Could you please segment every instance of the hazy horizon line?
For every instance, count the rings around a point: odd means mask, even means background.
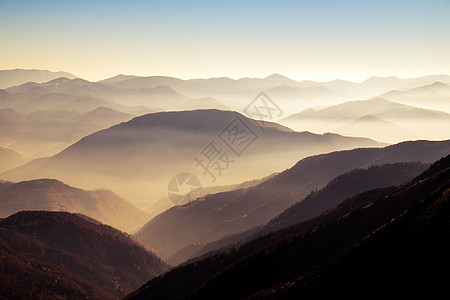
[[[163,77],[180,79],[185,81],[192,80],[202,80],[226,78],[236,81],[242,79],[264,79],[276,75],[290,79],[300,83],[303,82],[321,82],[344,81],[355,83],[362,83],[372,78],[385,78],[410,79],[441,75],[446,76],[450,76],[448,73],[424,73],[413,75],[405,76],[398,74],[393,75],[391,74],[377,74],[361,76],[359,80],[351,79],[347,77],[330,77],[330,79],[305,78],[299,79],[294,76],[284,74],[276,72],[270,73],[269,75],[245,76],[235,76],[231,75],[213,76],[211,77],[207,75],[201,77],[195,76],[191,77],[172,75],[164,75],[160,74],[154,75],[149,75],[127,73],[113,73],[116,75],[105,75],[107,76],[94,79],[90,78],[90,76],[79,76],[76,74],[66,70],[57,70],[34,68],[19,68],[7,69],[0,69],[0,71],[13,71],[17,70],[34,71],[48,71],[54,73],[60,73],[58,72],[68,73],[78,78],[93,82],[98,82],[119,76],[133,76],[142,78],[149,77]]]

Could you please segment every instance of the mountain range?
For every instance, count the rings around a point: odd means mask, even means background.
[[[100,130],[131,119],[133,115],[128,114],[112,110],[112,109],[100,106],[91,111],[85,112],[79,112],[71,110],[39,111],[27,114],[19,113],[12,109],[8,109],[0,110],[0,125],[3,130],[0,133],[0,142],[16,151],[29,159],[56,154],[85,136]]]
[[[28,82],[32,82],[41,83],[49,81],[58,78],[62,77],[66,77],[72,79],[77,77],[67,72],[53,72],[45,70],[29,69],[15,69],[13,70],[0,70],[0,89],[3,89],[18,85],[24,84]]]
[[[387,142],[397,142],[406,140],[425,139],[446,139],[449,134],[448,130],[450,122],[450,114],[441,111],[419,108],[394,102],[381,98],[374,98],[368,100],[347,102],[320,109],[308,109],[292,115],[280,120],[281,124],[288,126],[296,130],[305,130],[318,133],[329,132],[353,136],[364,136],[372,138],[376,140]]]
[[[447,84],[437,81],[432,84],[416,87],[411,89],[403,90],[393,90],[383,94],[380,97],[388,100],[404,104],[416,106],[422,108],[440,110],[450,113],[450,87],[448,81]]]
[[[99,82],[122,89],[133,89],[152,88],[161,85],[168,86],[183,94],[191,96],[197,95],[200,91],[205,90],[213,94],[210,95],[214,97],[219,95],[240,94],[248,93],[248,91],[267,91],[273,88],[285,87],[292,88],[290,90],[301,94],[301,92],[318,90],[318,95],[311,94],[303,99],[323,97],[325,93],[334,94],[340,97],[351,94],[358,98],[364,98],[383,93],[392,90],[408,89],[418,87],[437,82],[450,83],[450,76],[446,75],[433,75],[416,78],[407,79],[403,79],[395,77],[372,77],[363,82],[358,83],[342,80],[337,80],[326,82],[303,81],[299,82],[279,74],[273,74],[264,78],[242,78],[235,80],[225,77],[220,78],[200,79],[183,80],[171,77],[155,76],[142,77],[138,76],[129,76],[119,75]],[[297,100],[301,100],[301,96]]]
[[[317,217],[270,233],[237,248],[223,252],[174,268],[162,276],[151,280],[123,299],[145,299],[149,298],[180,299],[278,299],[308,298],[336,295],[359,297],[362,292],[372,291],[376,295],[386,295],[385,287],[389,287],[389,293],[396,295],[411,295],[420,292],[436,295],[446,290],[445,279],[440,276],[448,266],[447,253],[449,249],[444,237],[449,233],[448,207],[450,182],[450,156],[434,164],[426,171],[405,185],[368,191],[347,199],[337,207]]]
[[[323,188],[319,190],[314,190],[303,199],[297,202],[269,221],[264,225],[254,227],[247,231],[233,235],[229,235],[205,245],[191,245],[181,250],[167,261],[175,265],[191,258],[205,256],[212,252],[223,251],[243,244],[267,233],[281,229],[300,222],[315,218],[328,210],[338,206],[347,198],[372,189],[380,189],[406,183],[424,171],[430,165],[417,162],[399,162],[380,165],[373,165],[367,168],[355,169],[338,176],[332,180]],[[311,222],[305,222],[305,228],[311,228],[317,223]],[[319,217],[318,221],[323,221]]]
[[[64,72],[16,69],[0,71],[0,299],[285,299],[339,297],[411,297],[426,293],[427,297],[437,298],[446,292],[446,273],[450,264],[446,239],[450,232],[449,204],[450,186],[450,76],[438,74],[416,78],[371,77],[362,82],[336,80],[325,82],[297,81],[277,73],[263,78],[202,78],[186,80],[167,76],[139,76],[122,74],[99,81],[89,81]]]
[[[219,78],[182,80],[177,78],[161,76],[152,76],[144,77],[129,75],[119,75],[97,82],[91,82],[70,76],[63,78],[55,78],[48,82],[37,81],[33,82],[26,82],[19,86],[10,87],[5,91],[0,92],[0,107],[6,108],[14,108],[19,103],[28,101],[36,97],[55,97],[59,99],[70,97],[92,97],[103,106],[107,103],[114,109],[130,114],[133,110],[130,106],[142,105],[148,112],[152,109],[193,109],[190,99],[209,99],[194,108],[212,108],[223,109],[224,107],[243,112],[244,108],[252,101],[259,92],[264,91],[286,112],[296,110],[307,109],[313,102],[315,106],[335,104],[358,99],[365,99],[394,90],[402,90],[416,88],[438,82],[445,84],[450,83],[450,75],[433,75],[409,79],[402,79],[394,77],[372,77],[361,83],[338,80],[328,82],[296,81],[278,74],[273,74],[265,78],[241,78],[236,80],[225,77]],[[6,98],[13,98],[9,102],[9,107],[2,104]],[[15,72],[32,72],[28,70],[15,70]],[[6,71],[5,76],[9,73],[12,77],[11,71]]]
[[[54,156],[35,160],[21,167],[2,173],[1,178],[13,181],[19,181],[43,178],[57,178],[71,185],[89,189],[104,187],[113,190],[129,200],[153,203],[167,194],[167,186],[171,178],[179,173],[188,172],[196,175],[204,186],[233,184],[246,181],[250,178],[260,178],[289,167],[301,158],[312,154],[359,147],[382,146],[383,144],[364,138],[353,138],[330,134],[318,135],[305,132],[295,132],[283,126],[268,122],[261,124],[236,112],[215,110],[195,110],[191,111],[155,113],[144,115],[87,136]],[[222,162],[208,173],[195,159],[207,161],[207,157],[203,153],[207,147],[221,153]]]
[[[449,127],[448,115],[441,112],[434,112],[436,118],[430,119],[432,109],[439,109],[449,113],[448,104],[450,76],[444,75],[432,75],[418,78],[404,79],[393,77],[372,77],[361,83],[338,80],[328,82],[296,81],[276,73],[265,78],[241,78],[236,80],[224,77],[218,78],[184,80],[172,77],[120,75],[96,82],[92,82],[70,75],[37,70],[11,70],[1,71],[5,79],[1,82],[18,82],[13,86],[6,86],[0,92],[0,108],[3,119],[7,117],[9,122],[22,123],[24,119],[33,119],[37,116],[48,117],[48,124],[36,124],[14,125],[14,130],[0,118],[0,126],[9,129],[0,131],[0,146],[11,149],[30,159],[53,155],[85,136],[136,116],[153,112],[172,110],[216,109],[236,111],[249,114],[246,109],[260,92],[264,91],[281,110],[282,123],[296,130],[320,133],[330,132],[346,135],[368,137],[381,142],[395,143],[406,140],[425,139],[446,139],[448,132],[441,129]],[[369,109],[361,109],[351,118],[345,118],[346,112],[339,109],[331,119],[322,119],[318,113],[305,119],[303,113],[294,118],[291,114],[307,109],[321,110],[325,106],[335,105],[352,100],[369,99],[377,96],[386,100],[407,105],[402,107],[398,106],[390,114],[386,111],[375,114]],[[121,118],[113,121],[104,116],[105,120],[101,126],[87,122],[82,124],[83,130],[65,132],[57,126],[47,126],[53,122],[57,125],[68,126],[78,126],[71,123],[81,115],[96,111],[96,109],[112,109],[117,117],[120,112],[124,114]],[[45,129],[41,132],[29,131],[29,129],[41,127]],[[398,120],[393,113],[400,111],[402,117]],[[54,114],[65,115],[66,118],[55,119]],[[37,140],[29,137],[37,133]],[[348,104],[349,110],[355,106]],[[259,116],[255,115],[246,115],[254,118]],[[277,121],[276,117],[267,121]],[[35,74],[48,74],[43,77]]]
[[[450,153],[450,141],[436,142],[419,141],[415,142],[407,142],[383,148],[363,148],[336,152],[308,157],[301,160],[292,167],[251,188],[210,195],[206,195],[203,199],[181,206],[175,206],[155,217],[145,225],[135,234],[141,241],[154,249],[161,257],[174,263],[179,263],[182,259],[191,257],[209,243],[233,234],[237,234],[268,222],[277,215],[290,206],[304,199],[312,190],[322,188],[333,178],[357,168],[363,168],[386,163],[399,162],[412,162],[416,161],[431,162]],[[416,172],[410,172],[408,168],[400,169],[396,176],[382,176],[373,187],[381,187],[401,183],[422,170],[418,167]],[[307,207],[317,215],[328,208],[325,204],[318,203],[313,207]],[[183,249],[188,250],[182,255],[178,252]],[[354,183],[358,186],[365,187],[360,183]],[[389,174],[389,168],[385,168],[385,172]]]

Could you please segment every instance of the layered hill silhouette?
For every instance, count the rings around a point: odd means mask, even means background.
[[[157,276],[167,269],[167,265],[152,253],[146,250],[127,235],[109,226],[103,225],[97,221],[84,216],[62,212],[31,211],[18,213],[0,221],[0,242],[1,272],[0,288],[2,296],[8,298],[30,298],[43,297],[47,299],[73,298],[106,299],[116,299],[136,288],[151,277]]]
[[[0,110],[0,125],[2,129],[0,132],[0,143],[4,144],[27,157],[32,158],[53,155],[59,152],[85,136],[100,130],[131,119],[133,115],[120,112],[102,106],[87,112],[80,112],[69,110],[45,111],[40,111],[28,114],[19,113],[12,109],[8,109]]]
[[[120,75],[101,81],[103,84],[121,89],[140,89],[153,88],[163,84],[186,96],[195,98],[207,96],[223,100],[222,103],[231,108],[239,111],[243,110],[242,103],[249,103],[259,92],[264,91],[286,112],[309,108],[313,102],[317,105],[326,105],[339,103],[345,100],[351,100],[369,98],[393,90],[408,89],[431,84],[438,81],[450,84],[450,77],[446,75],[434,75],[408,79],[402,79],[395,77],[372,77],[363,82],[358,83],[341,80],[337,80],[326,82],[305,81],[299,82],[279,74],[273,74],[264,78],[242,78],[235,80],[226,77],[216,78],[183,80],[171,77],[157,76],[144,77]]]
[[[41,83],[49,81],[58,78],[62,77],[66,77],[72,79],[77,77],[67,72],[53,72],[45,70],[29,69],[15,69],[13,70],[0,70],[0,89],[3,89],[18,85],[24,84],[28,82],[32,82]]]
[[[434,75],[417,78],[373,77],[359,83],[342,80],[325,82],[297,81],[276,73],[264,78],[217,78],[184,80],[172,77],[120,75],[96,82],[87,81],[68,73],[18,69],[0,72],[0,298],[13,299],[43,298],[50,299],[142,299],[276,299],[340,297],[359,297],[368,293],[380,296],[385,287],[395,296],[410,296],[425,290],[444,291],[445,281],[438,273],[448,270],[446,237],[450,231],[448,214],[450,133],[450,75]],[[257,121],[265,118],[266,103],[277,105],[276,123]],[[254,108],[260,114],[249,117],[248,107]],[[177,202],[174,195],[188,195],[183,202]],[[416,140],[387,146],[404,140]],[[264,94],[264,100],[254,98]]]
[[[100,106],[104,106],[127,113],[135,113],[141,111],[141,114],[151,112],[157,110],[179,110],[195,104],[192,98],[199,98],[210,99],[210,101],[205,100],[201,104],[210,108],[219,108],[224,105],[217,100],[210,97],[208,93],[200,93],[195,97],[189,97],[180,93],[174,87],[162,84],[155,85],[139,88],[120,89],[113,86],[104,84],[100,82],[90,82],[79,78],[71,79],[65,77],[61,77],[44,83],[29,82],[22,85],[11,87],[5,90],[0,93],[0,108],[12,108],[23,113],[29,113],[42,110],[73,110],[84,112],[95,109]]]
[[[308,299],[318,297],[336,296],[357,297],[369,289],[373,295],[382,297],[388,289],[391,295],[406,296],[411,297],[420,293],[426,294],[436,298],[445,291],[446,281],[441,275],[450,266],[447,256],[449,248],[444,238],[450,232],[449,219],[449,206],[448,157],[447,162],[441,161],[435,171],[447,167],[436,174],[431,173],[429,178],[424,177],[420,179],[430,181],[442,181],[441,185],[437,187],[428,195],[421,194],[423,199],[386,224],[380,227],[360,242],[315,268],[305,276],[290,283],[289,287],[280,287],[271,291],[265,290],[249,298],[283,299],[302,298]]]
[[[405,90],[394,90],[380,95],[381,98],[387,99],[396,102],[428,109],[435,109],[450,112],[450,87],[448,81],[447,84],[437,81],[435,83],[423,86]]]
[[[411,132],[406,129],[391,122],[385,121],[374,115],[366,115],[336,128],[334,131],[347,136],[359,136],[364,133],[368,133],[369,135],[377,140],[390,142],[395,141],[399,141],[407,139],[411,139],[413,140],[419,138],[420,135]]]
[[[394,188],[387,188],[368,191],[348,199],[335,208],[316,218],[284,228],[254,240],[236,249],[217,254],[176,268],[148,282],[124,299],[144,299],[148,297],[170,299],[240,299],[246,297],[253,299],[290,299],[303,296],[310,298],[317,296],[343,295],[355,297],[362,292],[373,291],[376,296],[386,292],[385,287],[394,295],[410,295],[420,291],[432,295],[445,291],[445,280],[437,270],[445,272],[448,262],[447,255],[448,247],[444,238],[449,232],[448,206],[450,182],[450,160],[448,155],[408,184]],[[177,287],[173,288],[176,281]]]
[[[91,110],[101,105],[127,113],[137,113],[137,106],[141,106],[141,114],[155,110],[212,108],[221,109],[225,107],[239,111],[243,111],[259,92],[264,91],[285,111],[301,110],[310,107],[312,102],[316,105],[328,105],[350,100],[369,98],[393,90],[409,89],[431,84],[437,81],[444,83],[450,83],[450,77],[446,75],[434,75],[409,79],[402,79],[394,77],[373,77],[361,83],[338,80],[327,82],[317,82],[307,81],[299,82],[278,74],[273,74],[265,78],[242,78],[235,80],[226,77],[218,78],[184,80],[172,77],[156,76],[143,77],[130,75],[119,75],[97,82],[91,82],[67,75],[61,78],[52,78],[50,82],[39,83],[27,82],[22,85],[8,88],[7,92],[0,93],[0,108],[13,108],[21,112],[38,109],[32,105],[34,99],[54,99],[54,106],[61,106],[61,102],[70,99],[74,102],[77,98],[92,99],[86,104]],[[211,101],[203,101],[199,103],[190,99],[211,99]],[[79,102],[78,109],[82,107]]]
[[[431,75],[415,78],[399,78],[394,76],[382,77],[373,76],[362,82],[358,83],[342,80],[335,80],[323,83],[311,81],[306,81],[302,82],[303,85],[312,87],[323,86],[337,89],[349,94],[356,96],[356,99],[366,98],[385,93],[382,91],[399,90],[409,89],[432,84],[438,81],[445,83],[450,83],[450,76],[442,74],[442,75],[437,74],[435,75]]]
[[[359,147],[381,146],[383,144],[364,138],[350,138],[332,134],[318,135],[305,132],[295,132],[290,129],[275,123],[266,122],[262,125],[236,112],[215,110],[196,110],[190,111],[157,113],[144,115],[104,130],[91,134],[54,156],[48,158],[35,160],[23,166],[1,174],[1,178],[14,181],[26,180],[38,178],[57,178],[69,184],[90,189],[105,187],[113,190],[130,200],[146,201],[151,204],[167,194],[167,186],[172,177],[179,173],[188,172],[196,175],[204,186],[233,184],[253,178],[260,178],[289,167],[301,158],[312,154]],[[208,147],[216,150],[222,155],[220,169],[216,165],[208,174],[195,159],[206,161],[206,157],[201,154]]]
[[[150,216],[136,207],[131,203],[109,190],[93,190],[87,191],[69,186],[57,180],[49,179],[40,179],[36,180],[14,183],[8,183],[7,188],[0,188],[0,219],[20,211],[42,210],[51,211],[64,211],[83,214],[120,229],[131,233],[134,232],[149,220]]]
[[[288,226],[314,218],[327,211],[337,206],[343,201],[348,198],[364,191],[379,188],[383,188],[398,185],[408,182],[426,169],[430,165],[417,162],[399,162],[380,165],[373,165],[367,168],[355,169],[338,176],[332,180],[323,188],[319,190],[314,190],[303,199],[294,204],[272,219],[267,224],[257,227],[255,227],[245,232],[223,238],[205,245],[193,245],[181,250],[175,255],[169,259],[169,263],[176,264],[182,262],[190,258],[201,256],[210,252],[223,250],[238,246],[270,232],[278,230]],[[311,223],[312,225],[318,225],[315,223]]]
[[[165,85],[171,87],[184,94],[195,94],[202,90],[233,94],[242,93],[246,90],[268,90],[272,88],[283,87],[289,87],[301,92],[311,88],[316,88],[323,89],[322,91],[336,92],[340,97],[344,94],[354,94],[356,90],[355,97],[368,97],[395,89],[405,89],[417,87],[433,83],[439,81],[446,83],[450,82],[450,76],[446,75],[433,75],[416,78],[407,79],[403,79],[395,77],[372,77],[361,83],[350,82],[343,80],[335,80],[327,82],[320,82],[308,81],[298,82],[280,74],[273,74],[264,78],[242,78],[235,80],[225,77],[219,78],[201,79],[181,80],[173,77],[155,76],[151,76],[145,77],[120,75],[101,81],[102,83],[122,89],[131,89],[151,88],[160,85]]]
[[[0,90],[0,114],[17,123],[12,130],[0,130],[0,146],[10,148],[30,158],[53,155],[84,136],[99,130],[129,119],[124,118],[107,123],[104,128],[89,123],[81,125],[85,130],[62,133],[64,126],[79,126],[71,123],[79,115],[106,108],[128,115],[135,116],[153,112],[171,110],[216,109],[228,109],[248,113],[245,109],[260,92],[264,91],[284,112],[283,118],[290,112],[298,111],[314,106],[333,105],[350,100],[370,98],[380,94],[391,100],[428,109],[446,109],[448,93],[445,87],[450,81],[448,75],[434,75],[409,79],[401,79],[394,77],[373,77],[360,83],[337,80],[328,82],[296,81],[279,74],[274,74],[264,78],[241,78],[236,80],[224,77],[219,78],[182,80],[174,77],[154,76],[144,77],[129,75],[120,75],[97,82],[90,82],[65,73],[63,77],[53,78],[56,73],[51,73],[50,81],[34,80]],[[422,111],[411,116],[412,107],[403,107],[407,110],[406,119],[403,114],[398,123],[395,115],[373,115],[370,106],[352,119],[336,120],[342,112],[328,119],[309,119],[305,122],[288,120],[286,124],[297,130],[320,133],[333,132],[345,135],[362,136],[385,142],[395,143],[401,141],[421,138],[426,139],[446,139],[449,134],[441,129],[449,127],[448,117],[426,114]],[[18,73],[36,74],[49,72],[36,70],[2,71],[5,78],[9,76],[13,80]],[[37,116],[49,119],[42,124],[26,125],[23,120],[33,119]],[[61,119],[54,119],[55,112],[65,116],[63,124]],[[38,128],[44,126],[41,132],[25,130],[31,128]],[[11,128],[1,120],[0,127]],[[367,115],[371,115],[373,122],[368,122]],[[398,97],[398,91],[404,95]]]
[[[335,105],[320,109],[308,109],[280,120],[280,123],[290,127],[296,130],[307,130],[313,132],[332,132],[356,136],[365,136],[387,142],[397,142],[407,140],[412,140],[420,138],[425,139],[446,139],[450,133],[445,129],[450,127],[450,114],[440,111],[420,108],[394,102],[381,98],[374,98],[369,100],[357,101],[351,101]]]
[[[289,169],[252,188],[210,195],[206,196],[202,201],[198,201],[182,206],[177,206],[170,209],[157,216],[147,223],[136,235],[142,241],[156,250],[159,255],[167,260],[172,256],[177,256],[171,261],[176,263],[187,257],[193,255],[207,244],[231,234],[236,234],[264,224],[293,204],[300,201],[312,191],[323,187],[334,178],[353,169],[394,162],[412,162],[416,161],[431,162],[450,153],[450,141],[438,142],[418,141],[416,142],[407,142],[383,148],[365,148],[329,153],[305,158]],[[395,181],[395,177],[385,175],[375,187],[397,184],[403,181]],[[311,208],[310,218],[331,206],[319,202]],[[414,176],[414,172],[409,172],[408,168],[400,168],[397,180],[407,180],[409,176]],[[184,255],[176,255],[178,250],[197,245]],[[357,187],[352,190],[358,193]]]

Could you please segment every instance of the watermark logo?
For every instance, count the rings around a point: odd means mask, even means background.
[[[240,157],[259,136],[255,132],[255,126],[251,126],[253,122],[249,124],[248,119],[238,115],[233,120],[194,157],[197,167],[201,168],[204,176],[208,176],[213,183]],[[171,179],[168,186],[169,199],[175,204],[180,205],[190,202],[203,195],[200,180],[190,173],[180,173]],[[243,110],[247,115],[255,120],[256,125],[264,132],[264,121],[273,121],[281,116],[284,112],[263,91]]]
[[[243,153],[258,137],[257,135],[248,122],[245,121],[248,119],[237,116],[218,134],[219,144],[215,138],[209,142],[198,155],[194,156],[196,166],[203,168],[203,176],[210,176],[212,183],[216,182],[216,179],[222,175],[222,173],[230,168],[230,164],[234,163],[236,159],[240,157]],[[264,121],[271,121],[280,117],[283,113],[281,109],[262,91],[244,110],[247,115],[255,119],[255,124],[264,132]],[[226,152],[227,148],[234,159],[230,159],[230,155]],[[226,147],[225,149],[217,145],[223,143]]]
[[[230,163],[234,163],[234,160],[230,160],[227,153],[224,149],[220,148],[214,144],[214,141],[211,141],[199,154],[198,156],[194,156],[194,160],[196,161],[196,166],[200,166],[204,171],[203,175],[209,175],[214,183],[217,177],[221,176],[223,171],[229,169]]]
[[[202,186],[200,180],[194,175],[190,173],[179,173],[170,180],[168,186],[168,196],[171,202],[176,205],[183,205],[187,203],[191,202],[197,198],[202,196]]]
[[[254,131],[239,117],[237,117],[219,134],[219,138],[239,157],[258,137]]]
[[[283,112],[277,104],[262,91],[243,111],[250,117],[261,121],[257,122],[261,129],[264,130],[264,121],[274,121],[282,116]]]
[[[231,164],[235,162],[235,160],[230,158],[229,152],[236,158],[240,157],[243,152],[259,137],[242,118],[238,116],[231,121],[218,135],[219,139],[229,148],[223,148],[217,145],[217,139],[214,139],[209,142],[198,155],[194,156],[194,160],[196,161],[196,166],[203,168],[203,176],[209,176],[214,184],[217,178],[221,176],[223,172],[229,169]]]

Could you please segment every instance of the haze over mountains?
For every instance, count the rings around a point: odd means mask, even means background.
[[[150,216],[136,207],[131,203],[108,190],[96,190],[86,191],[69,186],[59,181],[52,179],[41,179],[37,180],[14,183],[9,183],[8,187],[0,190],[0,219],[20,211],[29,210],[64,211],[75,213],[80,213],[88,216],[126,232],[133,233],[149,220]]]
[[[64,77],[71,79],[73,79],[77,77],[67,72],[52,72],[45,70],[40,70],[34,69],[32,70],[16,69],[14,70],[0,70],[0,89],[3,89],[18,85],[24,84],[28,82],[32,82],[41,83],[49,81],[57,78]]]
[[[450,112],[450,87],[448,81],[445,83],[437,81],[435,83],[406,90],[393,90],[382,95],[379,97],[404,104],[417,106],[423,108],[440,110]]]
[[[336,288],[335,282],[350,289],[353,284],[335,278],[347,263],[352,270],[372,276],[358,266],[366,264],[382,278],[386,274],[375,264],[367,264],[368,259],[380,252],[379,265],[392,272],[395,260],[406,266],[401,254],[421,241],[442,247],[438,240],[449,234],[447,210],[450,139],[450,75],[431,75],[418,78],[372,77],[360,83],[338,80],[326,82],[296,81],[278,74],[262,78],[217,78],[184,80],[172,77],[119,75],[93,83],[66,73],[31,70],[0,71],[0,153],[0,298],[31,298],[116,299],[131,293],[126,299],[222,299],[295,298],[299,295],[324,295],[316,284]],[[431,252],[419,247],[408,259],[416,258],[422,266]],[[364,285],[350,271],[343,274],[351,281]],[[422,274],[406,268],[419,279]],[[440,251],[437,258],[446,259]],[[392,244],[393,252],[385,251]]]
[[[97,131],[111,126],[121,122],[130,120],[134,115],[118,112],[106,107],[101,106],[91,111],[85,112],[79,112],[71,110],[39,111],[27,114],[19,113],[12,109],[8,109],[0,110],[0,126],[4,129],[0,133],[0,141],[5,145],[12,148],[22,154],[29,159],[43,156],[54,155],[83,137]]]
[[[220,99],[230,99],[234,96],[236,100],[243,100],[242,97],[247,97],[247,102],[254,97],[255,93],[264,91],[275,100],[279,99],[287,103],[278,103],[282,108],[285,104],[286,111],[291,107],[289,103],[293,100],[297,109],[310,106],[305,101],[314,101],[317,106],[334,101],[352,100],[371,97],[392,90],[400,90],[413,88],[435,83],[435,82],[450,83],[450,75],[434,75],[411,79],[402,79],[395,77],[372,77],[361,83],[357,83],[341,80],[326,82],[303,81],[299,82],[278,74],[274,74],[264,78],[243,78],[236,80],[228,78],[194,79],[184,81],[176,78],[158,76],[142,77],[120,75],[100,82],[122,89],[135,89],[152,88],[162,85],[168,86],[181,93],[191,97],[198,97],[207,93],[212,97]],[[235,109],[244,109],[241,107],[231,107]]]
[[[176,206],[155,217],[135,235],[149,246],[156,250],[161,257],[168,259],[182,249],[188,247],[199,250],[207,244],[231,234],[236,234],[266,223],[271,219],[293,204],[302,200],[310,191],[324,187],[328,182],[337,176],[356,168],[368,167],[372,165],[401,161],[410,162],[420,161],[425,162],[431,162],[450,152],[450,142],[423,142],[419,141],[400,144],[383,148],[373,148],[336,152],[306,158],[300,161],[291,168],[254,187],[247,189],[209,195],[198,201],[182,206]],[[411,179],[423,170],[423,166],[418,166],[415,171],[397,166],[395,172],[399,173],[386,175],[393,170],[385,169],[386,174],[376,181],[369,183],[372,179],[366,178],[368,185],[366,189],[361,183],[354,183],[363,191],[367,189],[398,184]],[[330,207],[319,204],[313,209],[309,206],[307,211],[315,216],[313,212],[320,213]]]
[[[229,109],[248,114],[245,110],[260,92],[264,91],[281,110],[282,123],[296,130],[320,133],[330,132],[356,136],[369,137],[382,142],[397,142],[413,139],[446,139],[448,132],[436,129],[449,128],[448,114],[442,112],[431,112],[428,110],[440,110],[449,113],[449,89],[450,77],[446,75],[434,75],[410,79],[401,79],[394,77],[372,77],[361,83],[338,80],[328,82],[296,81],[275,73],[265,78],[243,78],[235,80],[228,78],[197,79],[185,80],[170,77],[158,76],[141,77],[137,76],[120,75],[97,82],[91,82],[69,75],[57,78],[61,74],[35,70],[3,71],[4,90],[0,90],[0,126],[7,128],[0,133],[0,146],[10,148],[31,159],[55,154],[84,136],[142,114],[166,110]],[[114,110],[115,118],[107,115],[97,117],[99,124],[82,123],[83,130],[72,132],[58,131],[58,126],[52,126],[53,130],[39,124],[24,125],[26,129],[14,124],[16,129],[10,131],[10,122],[41,116],[44,112],[48,115],[48,122],[62,122],[61,119],[51,119],[51,114],[66,115],[67,121],[74,120],[90,112],[95,112],[98,108]],[[324,120],[316,114],[307,117],[304,113],[295,116],[302,118],[297,120],[291,115],[307,109],[339,104],[347,101],[368,99],[378,95],[380,99],[371,101],[394,101],[392,114],[387,113],[390,109],[378,113],[370,111],[366,108],[342,107],[351,110],[356,110],[351,119],[345,112],[334,111],[333,118]],[[37,134],[28,130],[29,126],[43,128],[37,141],[28,136]],[[265,121],[278,121],[275,116]],[[16,86],[11,86],[8,82],[16,82]],[[256,114],[246,116],[259,118]],[[397,103],[408,105],[400,107]],[[119,113],[124,113],[119,119]]]
[[[440,111],[420,108],[394,102],[381,98],[373,98],[373,99],[361,101],[352,101],[320,109],[309,109],[280,120],[280,123],[295,129],[296,130],[307,130],[320,133],[327,132],[334,132],[345,135],[356,136],[366,136],[380,141],[389,142],[397,142],[403,140],[407,140],[422,139],[426,137],[430,139],[445,139],[450,133],[450,114]]]
[[[6,170],[14,168],[26,162],[26,160],[23,156],[16,152],[10,149],[2,147],[0,147],[0,172],[6,171]]]
[[[276,73],[265,78],[217,78],[184,80],[172,77],[121,75],[96,82],[90,82],[70,75],[42,82],[47,75],[55,77],[62,74],[32,70],[13,70],[2,73],[5,78],[9,76],[18,84],[0,91],[0,146],[15,151],[19,156],[1,165],[1,178],[14,181],[47,178],[55,178],[72,185],[87,189],[108,188],[156,214],[168,205],[153,205],[165,196],[167,183],[176,174],[187,171],[196,174],[205,186],[216,185],[193,159],[212,142],[230,151],[218,136],[234,118],[244,116],[222,110],[236,110],[242,112],[251,105],[259,92],[264,91],[282,111],[280,122],[295,130],[312,132],[321,134],[329,132],[347,136],[370,138],[374,141],[346,138],[328,134],[322,136],[275,126],[266,132],[257,126],[251,127],[257,138],[239,160],[230,159],[229,169],[221,173],[219,185],[235,184],[281,171],[305,156],[356,147],[383,146],[375,141],[392,143],[420,139],[446,140],[449,136],[450,115],[435,108],[445,109],[448,102],[450,75],[433,75],[409,79],[401,79],[394,77],[372,77],[361,83],[338,80],[328,82],[296,81]],[[153,112],[186,109],[192,110],[175,115],[165,112],[160,115]],[[146,113],[153,113],[122,124],[118,124]],[[29,164],[13,169],[19,165],[32,160]],[[277,121],[275,116],[265,121]],[[262,114],[250,117],[260,119]],[[244,121],[254,124],[250,118]]]
[[[177,174],[188,171],[201,179],[202,185],[226,185],[245,181],[251,178],[259,178],[287,168],[301,158],[312,154],[358,147],[379,146],[383,145],[370,139],[345,137],[331,134],[317,135],[306,132],[296,132],[274,123],[266,123],[262,129],[252,120],[236,112],[213,110],[194,110],[196,111],[167,112],[144,115],[88,136],[54,156],[35,160],[21,167],[2,173],[2,178],[13,181],[17,181],[44,178],[57,178],[69,184],[90,189],[106,187],[133,201],[146,201],[150,205],[167,194],[167,185],[171,178]],[[207,159],[201,153],[208,145],[212,145],[224,154],[220,167],[213,167],[208,175],[203,168],[197,164],[194,158]],[[233,136],[233,127],[225,131],[230,124],[238,124],[240,133],[247,125],[248,130],[238,137]],[[242,154],[233,152],[233,147],[247,140],[250,141]]]
[[[243,78],[235,80],[226,77],[220,78],[181,80],[173,77],[155,76],[144,77],[120,75],[97,82],[91,82],[70,76],[52,80],[46,83],[30,83],[25,81],[22,85],[10,86],[2,93],[0,104],[4,105],[7,100],[13,98],[18,102],[22,102],[38,97],[51,97],[62,99],[72,96],[85,97],[91,96],[110,105],[125,105],[130,110],[129,106],[140,105],[156,109],[183,109],[183,104],[188,105],[188,99],[198,99],[209,97],[214,100],[209,108],[223,108],[223,105],[235,110],[242,111],[253,99],[259,92],[264,91],[285,111],[299,110],[313,106],[333,104],[350,100],[365,99],[394,90],[403,90],[417,88],[427,85],[432,85],[438,82],[445,84],[450,83],[450,75],[434,75],[411,79],[401,79],[394,77],[373,77],[361,83],[357,83],[340,80],[325,82],[316,82],[308,81],[298,82],[278,74],[274,74],[265,78]],[[437,91],[430,91],[436,99],[437,94],[449,95],[441,89]],[[36,105],[34,109],[40,109]]]

